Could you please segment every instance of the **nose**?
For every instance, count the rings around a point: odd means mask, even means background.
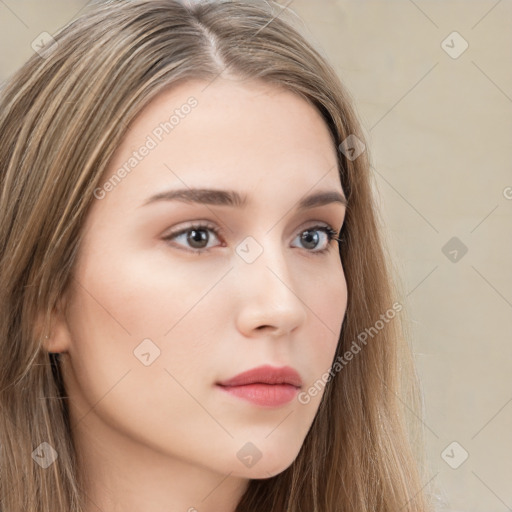
[[[248,337],[263,333],[277,337],[286,336],[305,322],[307,314],[307,308],[299,294],[297,284],[304,276],[292,274],[281,247],[271,251],[266,243],[263,252],[254,262],[248,263],[241,258],[237,263],[236,274],[236,280],[239,285],[237,289],[238,295],[237,322],[238,330]]]

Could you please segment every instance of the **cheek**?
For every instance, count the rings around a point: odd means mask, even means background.
[[[334,357],[347,307],[347,286],[343,271],[338,268],[333,272],[329,273],[326,277],[318,280],[320,284],[315,284],[313,293],[309,295],[308,306],[311,320],[308,328],[310,344],[308,352],[309,358],[306,364],[310,371],[309,374],[310,384],[318,379],[329,369]]]
[[[348,299],[347,285],[343,269],[340,266],[336,271],[328,275],[323,284],[319,286],[319,290],[318,301],[323,300],[323,307],[325,322],[332,332],[336,334],[338,340],[347,306],[347,297]]]
[[[224,268],[206,268],[196,263],[191,273],[191,263],[173,262],[154,251],[157,255],[146,253],[124,257],[120,254],[103,252],[101,258],[88,257],[77,273],[77,292],[70,311],[70,329],[73,341],[71,351],[75,362],[74,366],[91,380],[93,376],[99,382],[102,375],[105,385],[124,374],[128,370],[162,371],[165,367],[172,371],[177,368],[181,374],[197,373],[202,360],[210,349],[213,336],[206,336],[221,317],[225,320],[225,302],[219,292],[223,285],[215,289],[225,272]]]
[[[206,389],[215,379],[211,365],[216,346],[211,326],[227,315],[217,313],[222,296],[214,286],[226,270],[218,269],[201,276],[182,269],[149,265],[136,258],[118,259],[116,265],[108,264],[108,259],[102,258],[101,262],[89,260],[77,274],[77,291],[69,309],[68,321],[72,338],[70,352],[73,374],[68,391],[80,408],[79,416],[83,416],[94,406],[95,412],[111,425],[147,442],[146,433],[154,433],[154,439],[184,439],[189,431],[197,437],[202,436],[201,427],[204,423],[204,411],[191,397],[204,395]],[[185,416],[192,418],[195,430],[180,421]],[[204,295],[213,287],[213,293]]]
[[[334,338],[338,339],[347,307],[347,285],[343,269],[340,263],[329,269],[325,270],[322,274],[317,276],[311,283],[307,304],[310,310],[311,314],[323,328],[326,334],[326,338]]]
[[[96,317],[96,322],[111,333],[131,336],[134,340],[148,338],[162,338],[188,317],[193,316],[195,306],[202,301],[209,291],[222,276],[226,269],[214,267],[167,257],[164,250],[140,251],[137,255],[130,251],[115,253],[103,253],[102,260],[91,258],[77,278],[82,284],[87,293],[81,295],[85,304],[90,305],[87,309],[89,314]],[[210,307],[215,308],[215,302],[211,302]]]

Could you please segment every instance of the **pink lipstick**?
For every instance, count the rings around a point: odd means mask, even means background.
[[[249,370],[223,382],[217,383],[220,389],[237,397],[258,405],[266,407],[276,407],[289,402],[295,397],[297,392],[302,385],[302,380],[297,371],[290,367],[273,367],[269,365],[265,365]]]

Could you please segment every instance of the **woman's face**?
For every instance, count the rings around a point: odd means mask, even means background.
[[[54,326],[50,350],[64,352],[62,361],[75,435],[84,443],[95,443],[107,452],[123,444],[124,454],[144,447],[145,452],[178,459],[198,467],[245,478],[267,478],[285,470],[297,456],[318,409],[323,389],[303,404],[297,397],[320,379],[332,363],[347,303],[347,291],[337,241],[330,241],[326,226],[340,231],[346,210],[341,201],[306,201],[322,191],[344,196],[338,173],[336,151],[320,113],[300,97],[267,84],[229,81],[218,78],[209,86],[204,82],[185,82],[155,98],[133,124],[110,165],[87,218],[72,285],[65,298],[65,316]],[[299,374],[301,382],[228,387],[218,385],[242,373],[266,365],[276,368],[291,367]],[[196,189],[210,189],[218,192],[200,193]]]

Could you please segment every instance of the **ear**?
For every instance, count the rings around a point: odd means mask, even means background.
[[[65,294],[62,295],[55,306],[51,314],[49,331],[43,331],[44,319],[44,314],[43,312],[38,320],[39,329],[37,331],[43,338],[42,342],[45,349],[51,353],[60,353],[67,352],[70,345],[71,337],[66,314],[67,298]]]

